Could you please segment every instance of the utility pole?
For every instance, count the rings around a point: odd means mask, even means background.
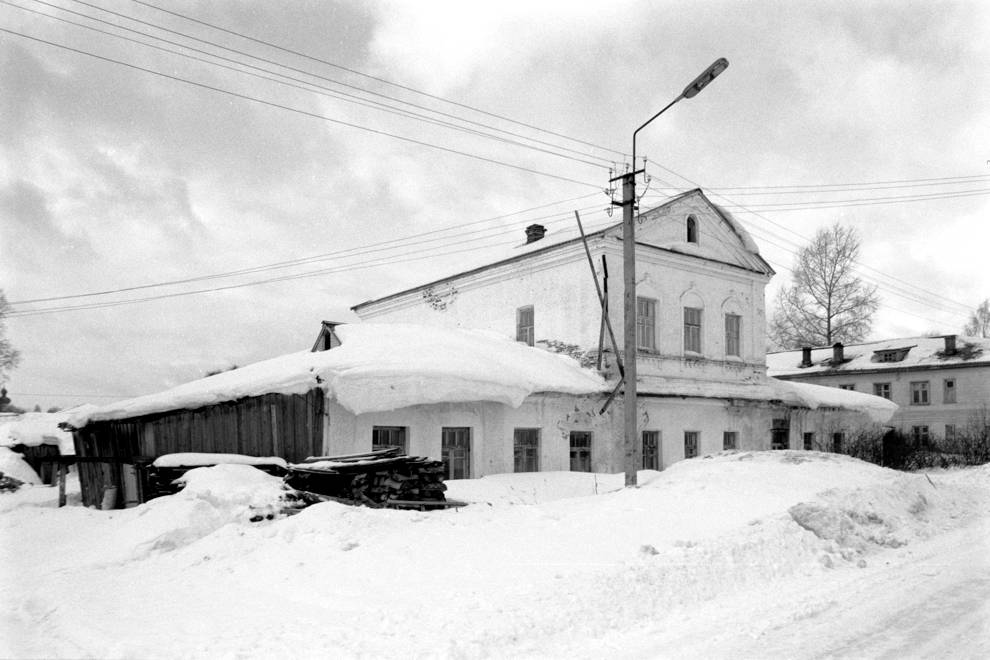
[[[636,170],[636,137],[640,131],[680,100],[693,98],[728,66],[726,58],[719,58],[684,89],[682,93],[633,132],[632,149],[632,170],[614,180],[621,179],[623,187],[622,201],[612,203],[623,207],[624,341],[624,356],[625,360],[623,381],[624,385],[623,407],[624,411],[624,462],[626,487],[637,486],[637,472],[641,465],[641,447],[638,436],[637,391],[637,307],[636,287],[635,232],[636,210],[635,177],[646,169]]]
[[[635,249],[635,178],[637,174],[634,159],[632,170],[622,176],[623,239],[624,321],[623,343],[624,351],[624,390],[623,401],[624,423],[624,458],[625,486],[637,486],[637,472],[642,461],[638,459],[641,450],[637,441],[638,430],[637,397],[637,315]]]

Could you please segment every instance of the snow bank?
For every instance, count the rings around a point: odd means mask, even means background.
[[[690,631],[692,639],[713,640],[727,633],[791,578],[812,589],[868,575],[874,568],[905,561],[923,539],[988,510],[990,469],[968,471],[959,486],[946,475],[903,474],[832,453],[782,451],[725,453],[682,461],[660,473],[641,472],[642,487],[592,495],[619,483],[620,475],[557,473],[504,475],[451,483],[450,496],[494,502],[429,513],[317,504],[294,516],[254,525],[246,521],[274,510],[284,495],[280,481],[245,465],[228,465],[189,471],[185,490],[130,510],[115,511],[27,506],[0,513],[0,532],[10,561],[0,564],[0,618],[12,633],[0,637],[0,655],[19,657],[278,657],[288,648],[305,648],[307,655],[333,657],[564,657],[751,656],[755,654],[684,653],[685,639],[656,647],[657,635]],[[778,640],[787,627],[835,608],[831,596],[813,609],[780,608],[784,623],[767,633]],[[25,489],[1,499],[14,502],[49,489]]]
[[[41,479],[32,467],[23,459],[22,455],[9,449],[8,447],[0,446],[0,473],[26,483],[33,484],[41,484]]]
[[[290,354],[187,383],[161,393],[144,396],[72,414],[68,422],[79,429],[90,421],[121,419],[179,409],[193,409],[225,401],[271,393],[300,394],[320,387],[354,414],[390,410],[413,405],[445,402],[494,401],[517,407],[533,392],[584,394],[605,391],[606,385],[597,373],[580,367],[572,358],[533,348],[491,333],[404,324],[367,324],[340,325],[335,329],[343,345],[327,351]]]

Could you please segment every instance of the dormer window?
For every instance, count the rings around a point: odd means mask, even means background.
[[[874,356],[873,361],[878,362],[899,362],[904,360],[913,346],[912,346],[893,349],[884,349],[874,351]]]
[[[698,233],[697,222],[694,216],[688,216],[686,221],[687,235],[687,242],[698,244]]]

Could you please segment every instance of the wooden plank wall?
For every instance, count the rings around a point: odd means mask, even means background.
[[[325,394],[317,388],[304,395],[271,394],[218,404],[195,410],[184,410],[134,419],[92,423],[76,433],[76,452],[84,456],[110,456],[125,458],[140,456],[153,458],[164,454],[184,452],[235,453],[256,456],[279,456],[293,463],[323,452],[323,422]],[[84,504],[99,506],[104,488],[123,483],[119,464],[90,463],[79,465]]]

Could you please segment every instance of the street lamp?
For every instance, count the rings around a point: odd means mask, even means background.
[[[623,184],[623,243],[624,302],[624,414],[625,464],[625,486],[637,486],[637,471],[640,467],[637,432],[637,312],[635,258],[635,178],[637,174],[646,170],[636,170],[636,139],[639,132],[681,99],[689,99],[695,96],[728,67],[728,61],[724,58],[719,58],[684,89],[680,95],[633,132],[632,170],[621,177]]]

